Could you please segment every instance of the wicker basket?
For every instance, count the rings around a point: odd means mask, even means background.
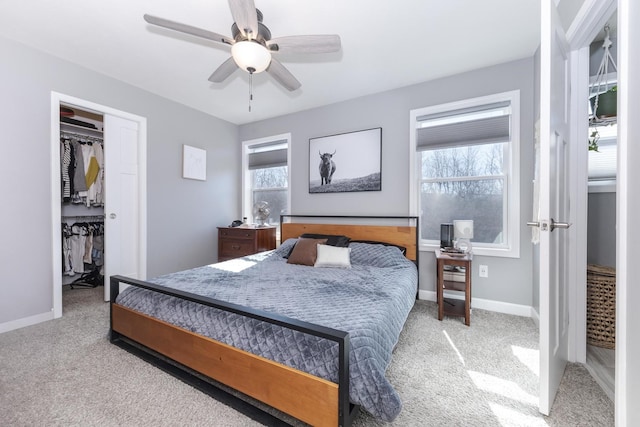
[[[587,340],[588,344],[600,347],[611,349],[615,348],[616,282],[616,273],[614,268],[595,265],[588,265],[587,272]]]

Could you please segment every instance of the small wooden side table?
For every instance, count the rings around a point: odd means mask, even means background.
[[[259,252],[276,249],[276,226],[255,227],[241,226],[236,228],[228,227],[218,227],[218,262],[249,255]]]
[[[438,319],[442,320],[444,315],[465,317],[465,325],[470,326],[471,292],[472,253],[457,254],[447,253],[436,248],[435,254],[437,263],[437,279],[436,283],[437,291]],[[449,280],[445,280],[445,266],[463,267],[465,270],[465,278],[464,282]],[[444,290],[464,292],[464,301],[455,299],[444,298]]]

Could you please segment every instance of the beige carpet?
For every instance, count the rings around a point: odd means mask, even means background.
[[[0,335],[0,426],[250,426],[259,424],[108,342],[108,304],[101,302],[102,289],[64,289],[63,318]],[[387,374],[402,397],[404,408],[392,426],[613,426],[613,404],[581,365],[569,364],[550,417],[541,416],[537,411],[538,379],[537,331],[531,319],[473,310],[471,327],[465,327],[460,319],[448,318],[441,322],[436,320],[436,305],[430,302],[417,302],[405,326]],[[362,413],[353,423],[359,427],[385,425]]]

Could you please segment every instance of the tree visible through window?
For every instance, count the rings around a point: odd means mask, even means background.
[[[269,168],[257,169],[251,171],[252,190],[252,205],[259,201],[265,201],[269,204],[270,210],[270,215],[267,221],[271,224],[279,224],[280,215],[288,213],[288,166],[270,167]]]
[[[440,223],[449,223],[456,219],[467,219],[474,220],[474,242],[502,244],[505,178],[503,169],[504,143],[427,150],[421,152],[422,175],[420,192],[421,218],[421,238],[427,240],[440,240]]]

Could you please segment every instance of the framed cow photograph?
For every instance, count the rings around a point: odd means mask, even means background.
[[[309,138],[309,193],[327,193],[373,191],[381,191],[381,162],[382,128],[373,128],[364,130],[314,138]]]

